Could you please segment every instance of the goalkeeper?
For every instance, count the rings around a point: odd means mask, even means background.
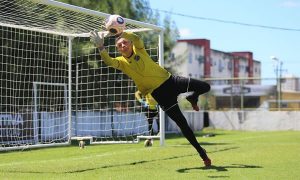
[[[99,33],[95,30],[90,32],[90,36],[91,40],[99,50],[101,57],[105,64],[112,67],[120,70],[131,78],[132,78],[140,92],[145,95],[150,93],[160,106],[166,113],[178,126],[185,137],[193,146],[197,151],[204,162],[205,166],[211,166],[211,161],[207,155],[205,150],[199,144],[192,130],[188,125],[187,121],[178,106],[177,98],[180,93],[191,92],[193,93],[186,98],[192,105],[194,110],[199,111],[199,108],[197,104],[199,95],[208,92],[210,89],[210,84],[194,79],[171,75],[168,71],[163,68],[153,61],[147,53],[143,42],[138,35],[130,32],[123,32],[119,34],[116,34],[116,47],[121,56],[114,58],[110,57],[104,46],[104,33]]]
[[[148,124],[148,128],[150,135],[150,136],[154,135],[153,124],[154,117],[158,115],[158,110],[157,105],[158,105],[154,98],[152,97],[150,93],[144,96],[142,94],[140,91],[136,91],[135,94],[135,98],[136,96],[137,101],[139,101],[145,112],[145,114],[147,118]],[[159,120],[160,119],[156,118],[156,122],[158,126],[158,135],[159,133]]]

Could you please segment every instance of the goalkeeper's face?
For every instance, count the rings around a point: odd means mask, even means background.
[[[131,41],[124,38],[121,38],[117,40],[116,43],[117,50],[122,54],[122,56],[126,57],[130,57],[132,54],[133,50],[133,46]]]

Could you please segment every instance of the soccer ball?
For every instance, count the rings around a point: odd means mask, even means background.
[[[146,141],[145,139],[144,146],[147,147],[151,147],[153,144],[153,140],[151,139],[147,139]]]
[[[119,34],[122,33],[125,28],[126,24],[124,18],[119,15],[111,15],[107,18],[106,22],[105,27],[110,33],[117,35],[115,34]]]

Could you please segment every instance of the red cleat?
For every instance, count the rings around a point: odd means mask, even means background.
[[[192,104],[192,106],[195,111],[199,111],[200,109],[198,105],[196,104]]]
[[[193,110],[198,111],[200,110],[199,105],[198,107],[197,102],[198,100],[191,97],[192,96],[187,96],[186,99],[191,103]]]
[[[210,167],[211,165],[211,161],[208,157],[207,159],[203,160],[206,167]]]

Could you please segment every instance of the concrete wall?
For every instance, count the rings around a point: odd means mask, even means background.
[[[224,111],[220,112],[209,112],[210,126],[214,128],[220,129],[233,130],[252,130],[250,131],[259,130],[271,131],[278,130],[300,130],[300,111]]]
[[[203,112],[187,111],[183,112],[183,113],[186,118],[189,125],[193,131],[198,131],[202,129],[203,129],[204,123]],[[181,132],[176,123],[167,116],[166,117],[166,121],[165,125],[166,129],[165,129],[167,133],[179,133]]]
[[[237,130],[249,130],[253,131],[258,130],[264,130],[268,131],[279,130],[300,130],[300,111],[211,111],[209,114],[209,126],[216,129]],[[76,119],[74,115],[72,118],[72,136],[83,136],[90,135],[100,137],[104,136],[107,137],[114,135],[123,136],[121,135],[143,134],[147,134],[148,124],[143,113],[132,114],[120,113],[115,112],[112,114],[109,112],[78,112]],[[68,131],[68,122],[67,113],[56,113],[42,112],[41,117],[43,120],[41,126],[41,139],[44,140],[52,139],[58,136],[66,139]],[[198,131],[203,129],[204,125],[204,112],[186,111],[183,113],[186,118],[189,125],[193,131]],[[176,123],[167,116],[166,117],[165,129],[167,133],[179,133],[181,132]],[[154,121],[153,127],[156,133],[158,129],[156,122]]]
[[[257,131],[261,130],[265,131],[286,130],[300,130],[300,111],[210,111],[209,114],[209,126],[216,129],[235,130]],[[203,129],[204,123],[203,112],[196,112],[191,111],[187,112],[183,112],[190,126],[194,131]],[[181,131],[174,122],[168,117],[166,117],[166,132],[173,132],[178,133]]]

